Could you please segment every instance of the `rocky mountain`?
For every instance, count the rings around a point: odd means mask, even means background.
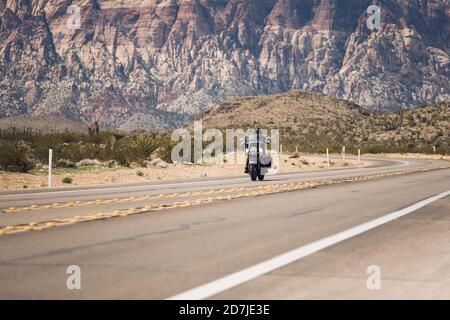
[[[393,110],[450,100],[450,0],[116,0],[0,0],[0,116],[57,114],[75,120],[98,121],[105,126],[136,128],[155,125],[166,128],[173,127],[228,97],[280,93],[295,88],[311,90],[348,100],[373,110]],[[366,10],[372,3],[381,7],[381,29],[370,30],[365,23],[370,15]]]

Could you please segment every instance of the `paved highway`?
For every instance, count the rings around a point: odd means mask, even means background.
[[[396,298],[450,298],[450,163],[442,161],[396,160],[373,160],[370,167],[358,169],[343,169],[275,175],[262,182],[251,182],[248,177],[239,177],[181,182],[87,188],[9,192],[0,194],[0,298],[65,299],[101,298],[150,299],[209,299]],[[79,266],[81,271],[81,290],[69,290],[66,285],[69,265]],[[379,272],[380,288],[368,288],[369,270],[375,266]]]

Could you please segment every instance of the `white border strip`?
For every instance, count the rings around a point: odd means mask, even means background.
[[[253,266],[224,277],[201,286],[169,298],[166,300],[199,300],[206,299],[232,288],[287,265],[326,248],[375,228],[411,213],[436,201],[444,198],[450,195],[450,189],[448,191],[421,201],[405,208],[347,230],[298,248],[265,261]]]

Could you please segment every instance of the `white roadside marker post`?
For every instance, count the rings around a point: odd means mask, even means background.
[[[53,150],[51,149],[49,149],[49,156],[48,173],[48,187],[51,188],[52,186],[52,162]]]
[[[361,160],[361,151],[362,150],[358,149],[358,161],[360,164]]]
[[[344,162],[346,158],[345,159],[345,154],[346,150],[345,146],[343,146],[342,151],[342,158]]]
[[[328,169],[330,166],[330,159],[329,154],[329,150],[327,147],[326,152],[326,156]]]

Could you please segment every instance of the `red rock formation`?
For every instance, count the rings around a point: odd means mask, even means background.
[[[292,88],[316,90],[378,110],[395,109],[448,100],[450,95],[449,47],[450,39],[450,8],[447,0],[274,0],[84,0],[72,1],[81,8],[81,30],[67,28],[69,2],[57,0],[0,0],[0,116],[20,114],[42,114],[55,113],[90,121],[95,119],[107,125],[118,126],[137,115],[153,115],[139,119],[162,119],[180,119],[179,114],[192,115],[211,106],[215,101],[229,96],[283,92]],[[366,28],[367,6],[378,2],[382,9],[382,29],[372,32]]]

